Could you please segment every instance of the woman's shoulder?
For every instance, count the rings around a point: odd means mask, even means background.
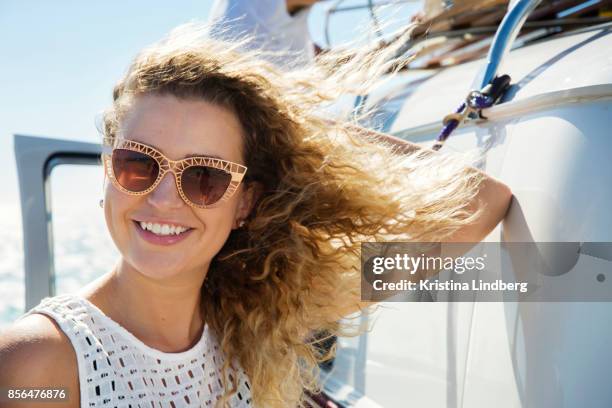
[[[67,389],[69,397],[69,402],[63,401],[56,406],[79,407],[79,386],[77,360],[75,352],[69,339],[53,319],[39,313],[32,313],[20,319],[0,333],[0,388],[11,389],[31,387],[36,388],[50,387]],[[42,402],[46,408],[50,408],[55,405],[48,402]],[[36,406],[33,403],[27,406]]]

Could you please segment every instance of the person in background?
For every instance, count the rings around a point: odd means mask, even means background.
[[[269,52],[278,52],[280,55],[266,55],[266,59],[289,70],[310,61],[321,50],[311,39],[308,28],[308,18],[311,6],[319,0],[215,0],[212,7],[208,21],[210,26],[209,35],[213,38],[229,41],[239,39],[244,36],[251,36],[252,40],[247,47],[251,49],[260,49]]]

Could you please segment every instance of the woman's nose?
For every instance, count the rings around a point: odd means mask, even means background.
[[[175,208],[180,207],[185,204],[178,191],[174,174],[168,170],[155,189],[148,194],[148,200],[150,204],[161,209],[164,208]]]

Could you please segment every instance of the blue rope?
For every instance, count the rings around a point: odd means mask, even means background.
[[[483,118],[481,111],[494,105],[508,88],[511,80],[508,75],[496,76],[492,81],[479,91],[471,91],[464,102],[452,113],[446,116],[443,120],[443,126],[434,143],[432,150],[436,151],[440,149],[451,134],[466,118],[474,118],[478,117]]]

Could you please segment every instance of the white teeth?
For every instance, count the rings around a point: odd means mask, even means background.
[[[184,232],[188,229],[183,227],[165,224],[149,223],[141,221],[139,224],[143,230],[148,230],[152,232],[157,235],[163,235],[161,236],[172,235],[178,235]]]

